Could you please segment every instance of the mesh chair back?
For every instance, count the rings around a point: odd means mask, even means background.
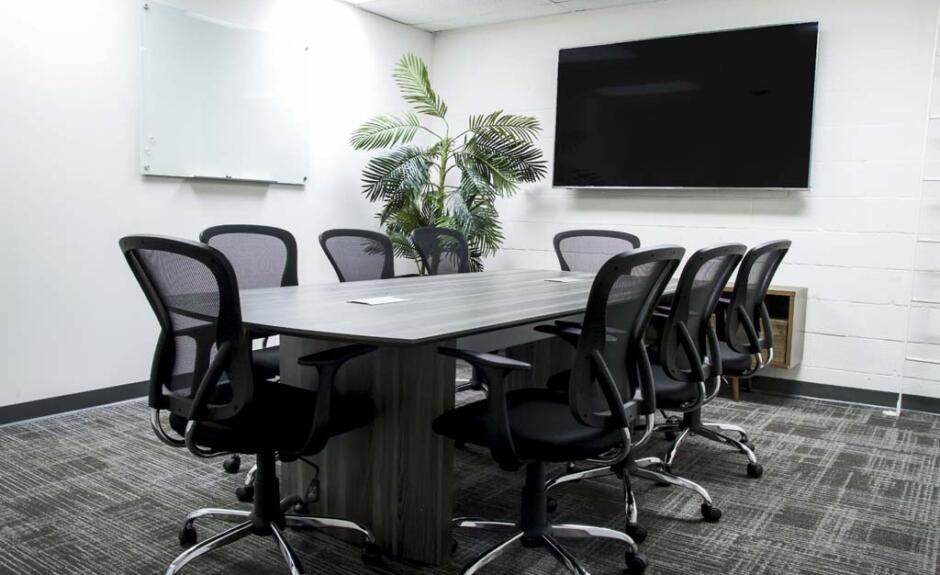
[[[718,344],[710,320],[714,314],[723,290],[747,249],[743,244],[722,244],[699,250],[690,257],[680,277],[669,314],[662,331],[658,347],[661,363],[668,376],[678,381],[697,383],[703,381],[702,375],[710,376],[709,362],[715,359],[710,351]],[[695,363],[702,367],[697,370]],[[685,339],[684,333],[690,337]]]
[[[381,279],[394,277],[394,252],[391,240],[383,234],[367,230],[349,229],[334,229],[323,232],[319,237],[320,244],[326,254],[336,273],[340,282]]]
[[[206,402],[201,412],[201,420],[221,420],[236,414],[251,398],[253,387],[250,359],[250,344],[243,335],[237,282],[232,267],[223,254],[209,246],[184,240],[151,236],[129,236],[119,242],[125,257],[157,317],[161,330],[152,366],[149,397],[151,409],[166,410],[190,418],[200,384],[209,375],[216,380],[227,380],[226,395],[211,394],[213,403]]]
[[[463,234],[457,230],[435,227],[424,227],[415,229],[412,233],[412,241],[419,255],[428,275],[436,275],[471,272],[468,244]]]
[[[753,247],[747,253],[742,262],[736,279],[730,304],[725,319],[725,339],[734,350],[743,353],[748,353],[748,341],[745,335],[740,314],[745,313],[755,328],[759,331],[762,324],[765,331],[764,341],[769,339],[771,327],[768,322],[769,318],[764,302],[768,290],[775,274],[791,245],[790,240],[776,240]]]
[[[224,253],[235,271],[241,289],[265,288],[297,285],[297,247],[296,240],[290,232],[276,227],[253,225],[221,225],[208,228],[200,234],[200,240]]]
[[[606,230],[570,230],[557,234],[554,238],[554,248],[562,270],[595,273],[612,256],[635,249],[640,247],[640,239],[635,235],[623,232]]]
[[[585,424],[601,427],[609,425],[608,403],[598,383],[601,376],[594,358],[595,352],[600,352],[610,375],[624,401],[634,398],[641,385],[641,378],[650,376],[649,364],[643,337],[656,305],[683,256],[685,250],[677,245],[636,250],[611,257],[599,270],[594,280],[587,305],[569,387],[569,399],[573,414]]]

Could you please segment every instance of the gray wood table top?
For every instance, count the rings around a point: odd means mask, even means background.
[[[584,312],[594,274],[540,270],[504,270],[491,272],[402,278],[368,281],[247,290],[240,291],[243,323],[250,328],[306,337],[356,342],[401,345],[421,344]],[[372,306],[354,303],[349,300],[384,296],[402,298],[408,301]],[[546,281],[553,278],[571,278],[579,281],[564,283]]]

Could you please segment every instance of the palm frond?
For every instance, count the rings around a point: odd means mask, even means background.
[[[462,231],[466,234],[472,231],[470,227],[470,222],[471,216],[469,206],[464,194],[465,189],[459,188],[448,188],[445,192],[444,203],[445,215],[452,219],[455,225],[453,227]]]
[[[480,136],[503,136],[530,143],[534,142],[541,130],[540,122],[535,117],[507,114],[500,110],[490,114],[471,116],[469,120],[469,131]]]
[[[483,165],[495,175],[494,184],[500,192],[514,192],[516,182],[534,182],[543,178],[547,172],[547,164],[543,158],[541,150],[531,143],[511,137],[494,135],[476,136],[468,140],[463,149],[479,163]]]
[[[402,117],[398,117],[391,115],[378,116],[362,124],[351,136],[350,142],[354,149],[361,150],[370,150],[410,143],[414,138],[420,126],[419,118],[413,113],[409,112]]]
[[[445,117],[447,113],[447,107],[443,100],[434,91],[430,83],[428,70],[424,62],[417,56],[409,53],[402,56],[394,71],[393,76],[405,101],[413,105],[416,111],[423,114],[441,118]]]
[[[394,150],[384,155],[378,156],[369,161],[362,174],[363,192],[372,202],[402,193],[410,193],[419,190],[428,182],[430,162],[421,148],[414,146],[405,146]]]
[[[505,239],[503,234],[498,212],[490,202],[484,202],[471,207],[469,211],[472,226],[475,232],[468,237],[468,241],[484,255],[493,255]]]
[[[410,239],[410,235],[402,231],[389,231],[388,235],[392,243],[395,255],[399,257],[415,260],[417,261],[419,257]]]
[[[512,194],[516,189],[516,178],[514,172],[514,164],[506,159],[494,154],[488,149],[468,144],[461,153],[461,161],[471,178],[479,178],[488,183],[487,187],[480,186],[481,189],[492,189],[494,194],[503,196]]]

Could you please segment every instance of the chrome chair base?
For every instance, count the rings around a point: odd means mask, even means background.
[[[180,534],[180,544],[185,545],[192,545],[178,556],[167,568],[164,575],[175,575],[195,559],[209,552],[236,542],[248,535],[271,536],[281,553],[291,575],[304,575],[304,570],[301,561],[285,537],[284,528],[298,529],[303,528],[332,528],[355,532],[361,535],[365,544],[363,560],[369,563],[377,561],[380,555],[375,544],[375,539],[369,530],[351,521],[333,518],[302,515],[287,513],[283,515],[283,526],[273,523],[257,522],[250,511],[207,508],[191,512],[185,519]],[[213,519],[238,524],[197,544],[194,522],[201,519]],[[282,500],[281,506],[284,511],[296,503],[298,498],[290,497]]]
[[[292,575],[302,575],[304,571],[301,562],[284,535],[285,528],[332,528],[354,531],[362,536],[364,543],[363,560],[367,563],[378,563],[382,557],[371,531],[349,520],[311,516],[287,511],[304,502],[297,494],[281,498],[279,482],[276,472],[276,455],[271,451],[264,451],[257,454],[254,481],[255,494],[252,511],[209,508],[191,512],[185,517],[179,536],[180,545],[190,546],[168,566],[165,575],[175,575],[196,558],[237,541],[248,535],[271,537],[280,551]],[[208,518],[236,524],[235,526],[198,543],[195,522]]]
[[[738,426],[724,423],[704,422],[700,421],[700,412],[685,413],[684,418],[670,417],[664,423],[656,426],[655,430],[666,433],[667,437],[674,436],[671,446],[667,450],[662,460],[665,469],[670,470],[681,444],[691,435],[696,435],[706,439],[731,446],[747,458],[747,473],[749,477],[758,478],[762,476],[763,470],[757,459],[752,445],[745,430]],[[738,434],[738,438],[731,437],[728,432]]]
[[[458,518],[453,521],[453,527],[489,530],[509,534],[509,538],[483,553],[460,571],[462,575],[474,574],[503,554],[517,542],[528,548],[545,548],[571,573],[578,575],[588,575],[588,571],[559,543],[557,539],[576,538],[600,538],[613,540],[623,543],[626,547],[624,555],[627,573],[638,575],[647,568],[647,557],[639,552],[636,542],[629,534],[606,528],[573,524],[552,524],[547,517],[546,507],[547,499],[544,466],[539,461],[526,465],[526,480],[522,492],[522,508],[518,522],[489,520],[472,518]]]
[[[510,533],[509,538],[486,551],[461,570],[461,575],[472,575],[502,555],[517,542],[528,548],[541,547],[546,549],[571,573],[578,575],[590,575],[581,563],[557,539],[574,539],[597,538],[608,539],[620,542],[626,545],[627,573],[640,573],[647,567],[647,560],[644,554],[638,552],[637,545],[629,535],[612,529],[576,524],[566,524],[550,525],[542,532],[529,535],[514,522],[481,520],[470,518],[458,518],[453,521],[454,528],[471,528]]]
[[[649,457],[630,461],[624,471],[631,476],[653,481],[661,484],[675,486],[692,491],[702,499],[701,514],[706,521],[715,522],[721,518],[721,509],[715,507],[708,491],[697,483],[673,474],[660,458]],[[626,517],[626,532],[640,543],[645,537],[645,531],[638,523],[636,499],[628,478],[622,477],[624,489],[624,501]],[[596,467],[578,471],[568,472],[552,479],[546,483],[546,491],[564,484],[576,482],[585,479],[618,475],[616,471],[610,467]]]

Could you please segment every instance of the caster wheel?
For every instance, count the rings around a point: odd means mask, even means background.
[[[546,509],[547,513],[552,514],[557,511],[557,500],[552,497],[548,497],[546,501]]]
[[[182,547],[189,547],[195,544],[197,540],[197,533],[195,528],[191,526],[187,525],[182,528],[179,533],[179,542]]]
[[[625,553],[625,572],[632,575],[637,575],[644,572],[648,565],[648,560],[645,554],[641,553],[633,553],[629,551]]]
[[[309,507],[305,501],[300,501],[293,505],[292,510],[294,514],[301,515],[309,515],[310,511],[309,512]]]
[[[672,431],[665,431],[664,434],[665,439],[670,442],[674,442],[677,437],[676,433]]]
[[[235,492],[237,500],[244,503],[248,503],[253,502],[254,498],[254,486],[241,486],[236,489]]]
[[[752,478],[761,478],[763,474],[763,468],[760,464],[752,463],[747,464],[747,475]]]
[[[628,524],[625,529],[625,533],[631,537],[635,543],[639,545],[646,539],[648,535],[648,531],[642,526],[638,524],[636,525],[630,525]]]
[[[235,474],[239,472],[241,463],[240,456],[236,455],[232,455],[223,462],[223,468],[226,473],[231,474]]]
[[[383,554],[381,548],[377,545],[373,543],[367,543],[364,547],[361,555],[363,563],[370,566],[380,566],[383,562]]]
[[[701,506],[701,513],[704,520],[708,522],[718,522],[723,514],[720,509],[711,505],[707,503],[703,503]]]

